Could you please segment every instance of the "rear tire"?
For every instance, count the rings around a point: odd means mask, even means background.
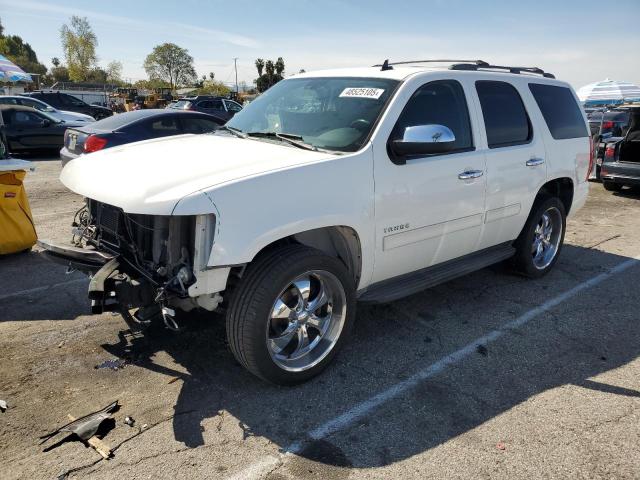
[[[317,250],[299,245],[288,245],[264,253],[250,264],[232,295],[226,317],[227,338],[232,352],[239,363],[256,376],[273,383],[287,385],[301,383],[319,374],[333,359],[351,331],[355,315],[356,302],[354,281],[342,262]]]
[[[612,182],[604,180],[602,183],[605,190],[613,192],[619,192],[622,190],[623,186],[622,184]]]
[[[535,201],[524,228],[515,243],[516,253],[513,259],[513,265],[518,272],[530,278],[540,278],[549,272],[555,264],[562,248],[566,226],[566,214],[564,206],[559,198],[544,196],[539,198]]]

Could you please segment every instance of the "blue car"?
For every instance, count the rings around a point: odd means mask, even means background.
[[[123,113],[95,122],[81,126],[67,129],[64,136],[64,145],[60,152],[63,166],[71,160],[81,155],[116,146],[144,140],[189,133],[196,134],[211,132],[223,125],[224,121],[214,116],[198,112],[169,110],[165,109],[149,109]]]

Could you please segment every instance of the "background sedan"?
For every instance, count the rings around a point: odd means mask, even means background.
[[[59,150],[63,144],[64,133],[67,127],[79,126],[84,123],[61,121],[44,112],[27,107],[15,105],[0,105],[0,113],[2,120],[4,132],[10,153],[20,153],[53,150]]]
[[[168,109],[150,109],[127,112],[89,124],[68,129],[65,135],[64,146],[60,152],[63,165],[82,154],[94,152],[102,149],[143,140],[190,133],[197,134],[214,131],[222,125],[224,121],[216,117],[199,112],[179,111]]]

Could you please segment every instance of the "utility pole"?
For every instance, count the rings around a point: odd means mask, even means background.
[[[239,93],[238,87],[237,70],[237,63],[238,57],[235,57],[234,60],[235,75],[236,93],[236,99]]]

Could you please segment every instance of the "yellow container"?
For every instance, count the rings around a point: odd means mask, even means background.
[[[12,170],[2,171],[2,162],[0,162],[0,254],[9,254],[29,249],[36,243],[37,235],[30,208],[23,182],[27,172],[23,170]]]

